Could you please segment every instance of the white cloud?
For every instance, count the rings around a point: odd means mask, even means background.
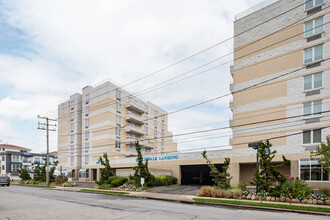
[[[16,125],[21,120],[35,120],[37,114],[47,114],[55,118],[58,103],[75,92],[80,92],[82,87],[94,84],[106,78],[110,78],[122,85],[177,61],[232,36],[234,15],[260,0],[237,0],[233,1],[199,0],[166,1],[154,0],[144,0],[134,1],[130,0],[116,1],[100,0],[96,1],[88,0],[67,0],[49,1],[33,0],[29,1],[10,1],[4,2],[3,16],[8,24],[22,31],[27,44],[20,57],[8,54],[0,54],[0,85],[12,87],[9,91],[0,96],[0,115]],[[142,96],[169,111],[212,98],[229,92],[229,83],[231,79],[229,72],[229,65],[225,66]],[[232,43],[228,42],[149,78],[128,87],[133,92],[146,88],[197,67],[232,51]],[[222,107],[228,106],[230,97],[211,102],[207,107],[220,109],[218,113],[204,109],[193,110],[171,116],[171,128],[184,127],[228,119],[230,112]],[[38,150],[42,149],[42,136],[27,138]],[[231,56],[213,63],[210,67],[226,62],[232,58]],[[55,137],[51,143],[57,143]],[[206,67],[195,72],[210,68]]]

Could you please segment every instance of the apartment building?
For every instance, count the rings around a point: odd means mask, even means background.
[[[143,155],[160,155],[171,152],[177,152],[177,147],[176,143],[172,142],[172,135],[168,130],[168,118],[165,111],[152,103],[141,100],[110,82],[106,82],[96,86],[87,86],[83,88],[81,94],[76,93],[70,96],[70,99],[58,105],[58,148],[59,162],[63,169],[66,170],[73,179],[86,180],[96,180],[101,167],[97,159],[106,152],[111,160],[114,159],[130,157],[136,157],[137,153],[135,147],[135,142],[139,139]]]
[[[329,68],[330,60],[329,26],[330,17],[329,12],[330,0],[268,0],[248,10],[237,15],[234,25],[234,63],[231,69],[233,83],[229,86],[233,97],[230,107],[233,113],[233,118],[230,123],[233,131],[231,143],[233,150],[243,150],[248,148],[248,143],[268,139],[278,152],[275,161],[280,161],[282,153],[292,161],[291,167],[283,168],[283,172],[305,179],[310,185],[321,187],[329,184],[330,176],[329,172],[322,172],[321,166],[315,161],[310,159],[310,154],[330,132],[330,73]],[[256,163],[251,163],[251,157],[237,159],[239,176],[234,179],[241,180],[251,180]]]
[[[31,177],[33,178],[33,168],[38,165],[44,165],[46,156],[45,154],[33,153],[32,154],[31,149],[26,148],[13,145],[5,144],[0,144],[0,176],[8,176],[12,179],[19,180],[19,175],[18,170],[21,166],[29,172]],[[54,166],[54,161],[57,160],[57,152],[52,152],[49,157],[50,166]]]

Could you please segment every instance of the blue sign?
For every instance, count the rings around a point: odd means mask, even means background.
[[[100,164],[99,160],[98,162],[97,160],[96,164]]]
[[[178,158],[179,160],[178,155],[170,155],[172,156],[166,155],[168,156],[161,156],[149,157],[143,158],[143,161],[159,161],[174,160],[178,160]],[[138,161],[138,158],[136,158],[136,161]]]

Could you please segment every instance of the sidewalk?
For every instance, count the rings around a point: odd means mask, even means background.
[[[76,192],[95,193],[99,193],[104,194],[101,192],[96,192],[99,191],[126,192],[130,194],[122,194],[117,196],[133,197],[138,198],[154,199],[158,200],[178,202],[183,203],[200,205],[223,206],[234,208],[248,209],[270,211],[293,212],[298,213],[330,216],[330,211],[329,213],[325,212],[309,211],[301,210],[292,210],[283,208],[279,208],[258,206],[247,205],[235,204],[224,203],[204,202],[197,201],[193,200],[194,198],[207,199],[219,200],[236,201],[246,201],[256,203],[261,203],[260,201],[252,200],[240,200],[220,198],[206,197],[201,197],[186,195],[167,194],[161,193],[157,193],[145,191],[139,192],[108,190],[103,190],[87,188],[73,187],[57,187],[51,189],[55,190],[59,190]],[[326,208],[330,208],[329,206],[321,205],[315,205],[296,203],[292,203],[291,205],[298,206],[313,207]],[[262,203],[267,204],[275,204],[290,205],[290,204],[283,202],[274,202],[262,201]],[[95,192],[89,191],[81,191],[81,189],[95,190]]]

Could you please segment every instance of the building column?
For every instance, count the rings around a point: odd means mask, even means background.
[[[297,175],[299,175],[299,165],[298,160],[291,160],[290,171],[290,176],[293,177],[297,177],[301,178]]]
[[[101,176],[101,169],[99,168],[97,168],[97,181],[100,180]]]
[[[230,183],[231,183],[232,186],[237,186],[239,184],[240,180],[240,164],[238,163],[230,163],[228,170],[229,173],[232,178]]]

